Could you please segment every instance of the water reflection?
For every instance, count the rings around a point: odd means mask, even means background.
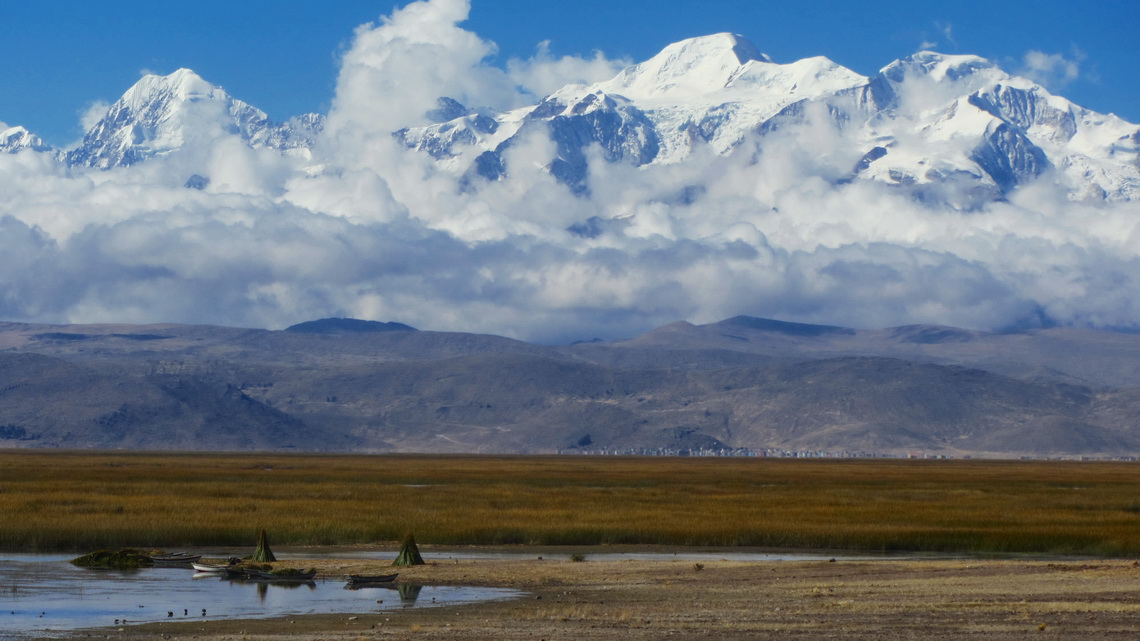
[[[316,590],[316,584],[313,580],[299,582],[295,581],[289,582],[258,581],[252,582],[256,585],[258,597],[261,602],[265,602],[271,585],[276,588],[295,589],[302,587],[306,587],[312,590]],[[233,583],[251,583],[250,581],[239,579],[221,579]]]
[[[414,585],[399,585],[397,588],[401,601],[406,605],[410,605],[415,604],[424,586]]]
[[[125,571],[81,569],[70,565],[68,557],[53,555],[0,555],[0,641],[60,635],[74,629],[163,621],[204,620],[226,618],[261,618],[318,613],[364,613],[387,609],[477,602],[520,596],[518,591],[482,588],[392,585],[399,598],[379,599],[376,592],[343,590],[340,580],[325,582],[238,581],[211,577],[196,580],[191,570],[164,568]]]
[[[405,607],[415,605],[425,586],[420,585],[387,583],[360,584],[354,585],[350,583],[345,585],[343,589],[352,591],[369,590],[384,590],[397,593],[399,600]],[[382,598],[376,602],[383,603]]]

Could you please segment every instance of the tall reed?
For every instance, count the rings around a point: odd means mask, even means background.
[[[530,544],[561,545],[640,544],[931,551],[1089,554],[1107,556],[1140,554],[1140,466],[1128,463],[860,460],[699,459],[556,457],[378,456],[10,451],[0,451],[0,550],[87,550],[102,547],[252,546],[259,528],[267,528],[276,545],[317,545],[397,542],[409,531],[423,544]]]

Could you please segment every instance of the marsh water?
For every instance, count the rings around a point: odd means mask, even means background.
[[[523,595],[516,590],[473,587],[396,585],[348,591],[341,581],[320,581],[295,584],[232,581],[194,573],[191,569],[158,567],[131,571],[94,570],[75,567],[69,562],[75,555],[0,554],[0,641],[63,635],[72,630],[99,627],[119,627],[147,622],[277,617],[290,615],[380,612],[393,609],[471,603],[512,598]],[[764,562],[827,560],[827,555],[724,550],[694,552],[595,551],[584,555],[588,561],[665,560],[690,562],[723,560]],[[502,560],[542,557],[549,560],[570,560],[571,553],[525,550],[512,551],[452,550],[423,553],[426,562],[443,563],[453,560]],[[299,561],[331,557],[379,560],[394,559],[395,550],[323,549],[316,551],[292,550],[278,558]],[[235,553],[231,550],[201,550],[206,556],[225,558]],[[844,561],[877,557],[845,556]]]
[[[206,575],[196,579],[193,570],[180,568],[152,568],[130,571],[94,570],[75,567],[68,562],[75,555],[0,554],[0,639],[8,640],[61,635],[73,630],[94,627],[115,627],[150,622],[272,617],[309,614],[380,612],[391,609],[448,605],[512,598],[522,594],[513,590],[485,588],[405,585],[348,590],[341,581],[322,581],[293,584],[230,581]]]

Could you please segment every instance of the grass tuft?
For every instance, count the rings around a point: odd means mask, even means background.
[[[127,548],[116,551],[102,550],[89,553],[72,560],[72,564],[80,567],[106,569],[136,569],[153,566],[154,562],[150,555],[140,550]]]

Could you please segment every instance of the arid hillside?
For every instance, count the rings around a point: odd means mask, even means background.
[[[1058,328],[1000,335],[927,325],[868,331],[739,317],[708,325],[674,323],[629,340],[546,347],[495,336],[418,331],[403,324],[334,319],[304,323],[282,331],[183,325],[50,326],[0,323],[0,447],[427,452],[539,453],[560,451],[655,452],[778,450],[888,454],[1129,456],[1140,453],[1140,335]]]

